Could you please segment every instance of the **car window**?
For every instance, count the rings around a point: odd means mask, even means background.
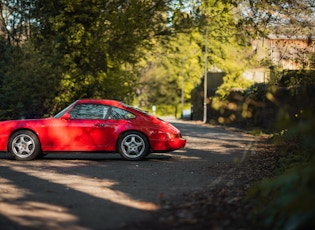
[[[70,111],[70,115],[71,119],[105,119],[107,115],[109,108],[109,106],[107,106],[96,104],[80,104],[76,106]]]
[[[122,109],[116,107],[112,107],[112,108],[108,116],[108,119],[113,119],[117,120],[122,119],[130,119],[135,118],[135,115],[134,114]]]
[[[74,102],[68,106],[53,117],[58,118],[59,118],[63,116],[76,102]]]

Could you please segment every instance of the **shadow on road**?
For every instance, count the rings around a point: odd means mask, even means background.
[[[248,151],[255,141],[254,138],[241,132],[189,122],[173,122],[173,124],[181,130],[183,135],[188,141],[185,149],[163,154],[152,154],[142,161],[124,161],[119,154],[49,154],[42,159],[24,162],[13,160],[9,154],[0,154],[0,226],[1,230],[22,229],[104,229],[117,229],[126,225],[130,222],[143,220],[159,209],[167,199],[172,199],[180,194],[187,193],[206,188],[223,173],[216,165],[221,162],[232,162],[237,157],[241,157]]]

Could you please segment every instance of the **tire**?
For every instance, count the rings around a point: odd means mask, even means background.
[[[35,159],[37,157],[41,150],[40,143],[37,137],[33,132],[26,130],[22,130],[13,134],[9,139],[8,146],[8,150],[11,154],[16,160],[24,161],[31,160]]]
[[[38,155],[37,154],[36,159],[42,159],[43,158],[47,155],[49,154],[47,153],[43,153],[41,150]]]
[[[119,138],[117,146],[118,151],[120,154],[124,159],[133,161],[142,159],[150,153],[150,149],[148,140],[147,140],[146,136],[141,133],[137,132],[133,131],[135,132],[128,132],[124,134]]]

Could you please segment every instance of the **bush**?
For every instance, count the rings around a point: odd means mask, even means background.
[[[251,189],[255,195],[258,200],[255,212],[260,217],[265,219],[264,223],[268,228],[279,229],[315,229],[315,158],[314,154],[315,148],[315,133],[314,126],[315,122],[314,113],[310,112],[302,116],[299,121],[285,122],[287,129],[282,132],[282,135],[275,135],[274,137],[279,148],[281,157],[279,161],[280,169],[277,176],[273,178],[264,180]]]
[[[258,186],[259,195],[258,193],[259,203],[256,207],[256,213],[265,219],[264,223],[268,228],[279,229],[315,229],[315,198],[314,194],[315,190],[315,161],[313,160],[309,162],[301,162],[293,167],[290,167],[277,177],[263,181]]]

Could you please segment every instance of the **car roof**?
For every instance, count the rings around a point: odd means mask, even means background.
[[[97,104],[101,104],[113,106],[117,106],[121,107],[122,105],[122,103],[120,101],[107,99],[80,99],[78,100],[77,100],[76,104],[88,103]]]

